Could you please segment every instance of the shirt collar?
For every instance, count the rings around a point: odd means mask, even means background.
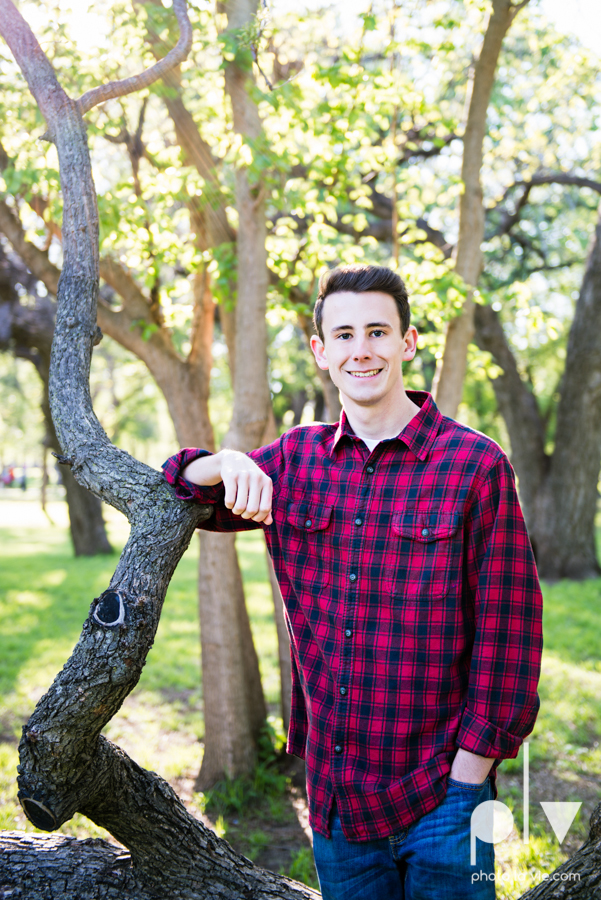
[[[407,391],[407,396],[421,409],[394,439],[402,441],[420,460],[425,460],[438,431],[443,418],[435,403],[431,394],[424,391]],[[357,439],[343,409],[330,452],[332,457],[340,440],[346,436],[352,439]]]

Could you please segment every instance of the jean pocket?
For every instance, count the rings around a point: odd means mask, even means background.
[[[487,784],[489,780],[489,776],[487,776],[483,782],[478,784],[469,783],[460,781],[454,779],[449,776],[447,780],[448,786],[452,786],[456,787],[460,789],[468,790],[474,792],[478,792],[482,790]]]

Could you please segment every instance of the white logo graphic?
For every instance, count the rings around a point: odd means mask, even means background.
[[[470,865],[476,866],[476,837],[488,843],[498,843],[507,838],[512,831],[514,822],[511,810],[501,801],[485,801],[477,806],[471,816],[470,831]],[[541,805],[559,843],[562,843],[582,803],[580,802],[541,801]],[[529,743],[524,741],[523,748],[523,843],[529,844],[529,815],[530,811],[529,782]]]
[[[544,801],[541,805],[559,843],[562,843],[582,803],[580,802],[570,802]]]
[[[470,828],[470,862],[472,866],[476,866],[476,837],[488,843],[497,843],[508,837],[513,828],[514,821],[511,811],[503,802],[495,801],[485,801],[479,804],[472,813]]]

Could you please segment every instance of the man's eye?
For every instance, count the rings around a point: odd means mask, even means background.
[[[385,334],[385,332],[381,330],[377,329],[371,332],[372,336],[378,337]]]
[[[339,339],[346,340],[346,339],[351,337],[351,334],[349,333],[341,333],[338,337]]]

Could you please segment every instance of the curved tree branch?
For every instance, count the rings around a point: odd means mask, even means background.
[[[472,289],[477,286],[483,262],[482,248],[485,226],[485,217],[480,173],[483,159],[483,143],[486,130],[487,112],[502,44],[519,8],[514,6],[507,0],[492,0],[492,12],[486,30],[480,55],[475,65],[469,109],[463,143],[464,147],[461,176],[464,188],[460,200],[459,235],[456,250],[456,272],[470,288],[460,315],[450,320],[447,327],[444,353],[434,378],[433,391],[437,404],[444,414],[454,417],[460,402],[467,363],[467,350],[474,333],[474,303]]]
[[[26,239],[23,227],[17,214],[4,200],[0,199],[0,231],[6,236],[15,251],[34,275],[43,283],[51,294],[57,294],[60,271],[49,259],[47,251],[42,250]]]
[[[95,106],[110,99],[142,90],[162,78],[170,71],[186,59],[190,51],[192,43],[192,27],[188,16],[186,0],[173,0],[173,8],[178,21],[180,36],[177,44],[164,58],[138,75],[99,86],[85,93],[77,102],[80,113],[83,115]]]
[[[522,212],[530,200],[530,194],[533,187],[551,184],[557,184],[587,188],[601,194],[601,183],[590,178],[569,173],[555,172],[536,174],[528,180],[517,180],[507,187],[500,202],[486,209],[486,216],[499,210],[501,215],[501,220],[495,231],[486,237],[500,236],[509,233],[514,226],[520,221]],[[510,213],[504,209],[503,205],[513,190],[520,187],[524,190],[515,205],[514,212]]]

